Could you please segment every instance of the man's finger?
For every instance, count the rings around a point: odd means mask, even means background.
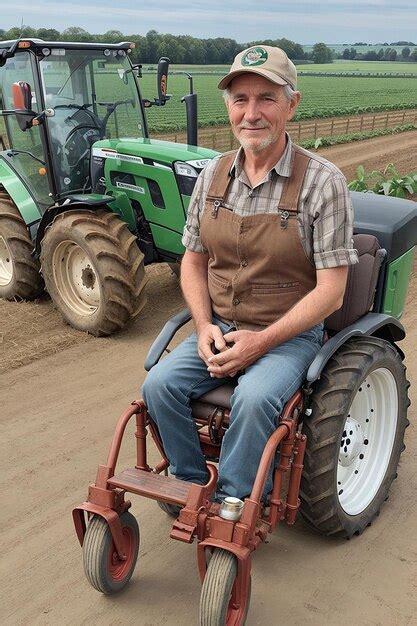
[[[231,331],[222,336],[227,343],[230,343],[235,342],[238,338],[239,340],[240,332],[241,331]]]
[[[211,373],[226,375],[232,375],[229,373],[239,370],[242,366],[240,362],[236,358],[229,360],[231,361],[224,364],[225,365],[220,365],[210,362],[207,369]]]
[[[231,349],[225,350],[225,351],[215,355],[211,356],[208,360],[209,364],[212,364],[217,366],[221,366],[229,362],[234,359],[235,355],[236,354],[232,353],[233,348],[229,348]]]
[[[222,333],[219,327],[215,326],[214,325],[213,332],[214,343],[217,350],[222,351],[226,348],[226,341],[225,341]]]

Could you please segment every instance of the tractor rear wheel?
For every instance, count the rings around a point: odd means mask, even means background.
[[[40,272],[40,264],[31,255],[33,247],[26,225],[17,208],[7,193],[0,191],[0,298],[12,300],[17,299],[32,299],[43,291],[43,282]]]
[[[405,447],[403,442],[405,429],[409,423],[406,416],[409,404],[406,371],[397,349],[390,342],[375,337],[351,338],[330,360],[315,388],[312,398],[312,416],[304,420],[303,431],[307,436],[307,446],[300,492],[301,512],[308,524],[324,534],[350,537],[360,534],[378,516],[382,503],[387,499],[391,484],[397,475],[397,468],[401,453]]]
[[[116,214],[102,210],[74,210],[57,216],[47,229],[41,245],[41,265],[46,287],[57,308],[68,323],[75,328],[88,332],[96,336],[109,335],[123,327],[131,318],[136,316],[145,304],[144,289],[145,285],[144,256],[137,246],[136,238],[129,230],[126,224]]]

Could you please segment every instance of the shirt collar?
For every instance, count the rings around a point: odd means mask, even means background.
[[[293,144],[290,136],[286,133],[287,142],[283,154],[276,164],[271,168],[270,173],[274,170],[279,175],[285,177],[290,177],[292,168],[292,162]],[[230,169],[230,175],[238,179],[241,174],[243,167],[243,157],[244,151],[242,147],[240,147]]]

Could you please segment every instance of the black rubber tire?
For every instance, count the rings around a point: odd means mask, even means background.
[[[235,556],[227,550],[219,549],[215,549],[212,554],[202,586],[200,601],[200,605],[199,626],[226,626],[227,613],[233,587],[237,574],[237,560]],[[243,618],[239,623],[243,626],[245,624],[250,602],[251,586],[249,588]]]
[[[303,431],[307,436],[307,445],[300,491],[301,506],[300,510],[307,523],[323,534],[341,536],[349,538],[362,533],[379,514],[381,505],[387,498],[390,487],[397,474],[397,468],[401,453],[404,448],[404,432],[409,423],[406,416],[409,404],[408,389],[410,385],[406,377],[406,369],[396,348],[390,342],[374,337],[352,338],[341,347],[330,360],[315,386],[311,402],[312,415],[304,420]],[[364,510],[354,515],[348,515],[341,506],[338,498],[337,472],[342,434],[351,404],[362,383],[370,373],[379,368],[387,368],[393,375],[396,383],[398,395],[398,411],[396,431],[390,457],[385,475],[375,496]]]
[[[161,510],[163,511],[172,517],[177,518],[182,507],[178,505],[172,504],[162,501],[157,500],[157,503]]]
[[[120,579],[114,579],[109,570],[109,560],[115,551],[110,529],[105,519],[95,514],[89,522],[83,542],[83,562],[85,574],[91,585],[100,592],[106,594],[112,594],[118,592],[128,584],[136,565],[140,541],[140,532],[136,518],[129,512],[125,512],[120,517],[123,529],[129,529],[133,541],[131,553],[125,571],[121,572]],[[120,562],[120,567],[123,568],[123,562]]]
[[[97,211],[85,210],[77,210],[58,215],[47,229],[41,245],[41,265],[46,287],[56,307],[68,323],[75,328],[99,336],[109,335],[124,327],[130,319],[138,314],[146,302],[144,289],[145,285],[144,256],[137,245],[136,238],[129,230],[126,224],[114,213],[101,209]],[[97,310],[91,314],[81,314],[71,308],[63,297],[55,277],[53,262],[54,252],[61,243],[67,241],[74,242],[86,253],[94,270],[100,289],[100,300]]]
[[[10,259],[12,267],[12,276],[10,282],[4,285],[0,285],[0,298],[11,300],[33,299],[43,291],[44,286],[42,277],[40,273],[40,263],[31,256],[33,245],[26,225],[14,203],[6,192],[0,191],[0,236],[4,241],[10,254]]]

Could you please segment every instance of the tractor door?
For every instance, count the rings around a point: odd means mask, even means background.
[[[36,91],[37,80],[34,70],[35,62],[31,53],[27,51],[18,51],[13,58],[9,58],[0,70],[0,133],[5,149],[1,154],[1,158],[5,160],[23,182],[37,204],[47,206],[51,204],[50,191],[45,160],[45,152],[41,126],[35,126],[25,131],[21,131],[14,113],[13,90],[13,84],[21,81],[29,84],[32,92],[32,99],[31,106],[32,110],[39,113],[41,109]]]

